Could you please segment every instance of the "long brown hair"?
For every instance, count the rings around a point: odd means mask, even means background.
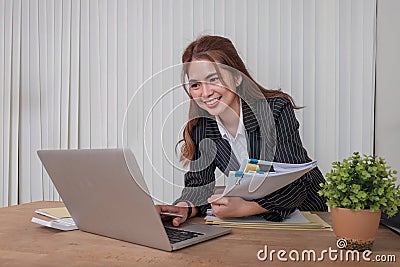
[[[215,36],[205,35],[192,42],[185,50],[182,56],[182,63],[188,63],[197,60],[205,60],[225,65],[230,67],[238,71],[248,77],[247,81],[256,85],[258,93],[250,90],[246,92],[245,85],[240,86],[243,91],[241,92],[244,96],[247,93],[250,97],[257,98],[269,98],[282,97],[289,100],[294,108],[298,108],[295,104],[293,98],[279,89],[278,90],[266,89],[255,81],[250,75],[232,42],[227,38],[219,36]],[[177,147],[182,141],[183,143],[181,150],[181,160],[185,166],[193,159],[196,147],[191,135],[194,128],[199,121],[201,110],[194,101],[190,101],[189,112],[189,120],[184,128],[183,137],[177,144]],[[192,98],[188,89],[185,84],[184,79],[187,74],[189,64],[184,64],[182,75],[182,83],[185,90],[189,97]]]

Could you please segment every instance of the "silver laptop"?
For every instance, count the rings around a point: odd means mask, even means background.
[[[133,243],[168,251],[172,251],[230,233],[230,229],[222,228],[201,224],[186,222],[177,228],[164,225],[154,206],[151,196],[146,192],[147,188],[140,169],[133,154],[130,150],[114,149],[96,149],[92,150],[44,150],[38,151],[39,157],[75,222],[80,230]],[[180,241],[182,236],[186,236],[186,240]]]

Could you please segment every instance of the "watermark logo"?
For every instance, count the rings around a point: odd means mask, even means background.
[[[338,249],[330,247],[326,249],[319,251],[312,249],[307,249],[299,250],[293,249],[289,251],[282,249],[269,249],[267,245],[263,245],[265,247],[257,252],[257,259],[260,261],[283,261],[281,262],[292,261],[296,262],[299,261],[318,262],[322,261],[359,262],[361,261],[366,262],[396,262],[396,255],[389,255],[381,254],[373,255],[371,250],[360,251],[356,250],[346,250],[347,245],[347,241],[342,238],[337,240],[336,244]]]
[[[347,240],[343,238],[341,238],[337,240],[336,244],[339,249],[345,249],[347,246]]]

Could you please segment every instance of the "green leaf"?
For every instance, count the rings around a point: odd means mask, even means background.
[[[400,185],[395,184],[397,177],[393,176],[397,174],[397,171],[391,169],[383,158],[372,155],[362,155],[358,152],[354,152],[353,155],[340,161],[332,162],[332,169],[326,175],[326,182],[320,184],[321,188],[317,193],[326,198],[328,205],[332,207],[343,207],[356,210],[368,208],[372,210],[381,210],[387,214],[395,214],[399,205],[400,207]]]

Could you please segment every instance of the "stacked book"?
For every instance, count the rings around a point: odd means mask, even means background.
[[[34,217],[33,216],[31,222],[35,223],[51,228],[52,228],[65,231],[77,230],[78,228],[75,223],[67,209],[64,207],[59,207],[57,208],[51,208],[35,210],[35,213],[54,219],[55,220],[45,220]]]

